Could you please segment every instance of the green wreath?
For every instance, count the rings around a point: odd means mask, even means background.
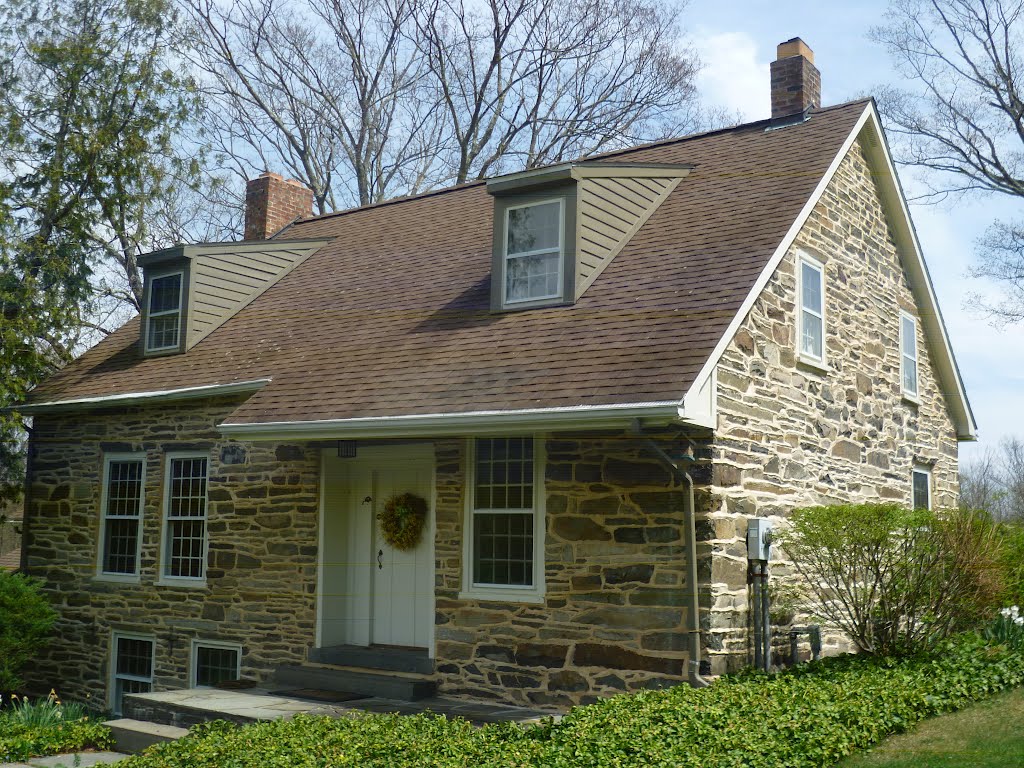
[[[409,492],[390,497],[386,502],[382,511],[377,516],[380,521],[382,533],[387,544],[399,550],[411,550],[420,542],[427,515],[428,505],[426,500]]]

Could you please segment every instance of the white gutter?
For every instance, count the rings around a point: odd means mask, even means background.
[[[28,414],[83,410],[97,408],[196,399],[251,392],[257,391],[272,380],[268,378],[224,384],[207,385],[166,390],[121,394],[36,403],[9,407],[2,410]]]
[[[345,419],[250,423],[221,423],[219,431],[226,436],[242,439],[341,439],[403,437],[435,437],[493,433],[524,432],[579,428],[615,428],[627,426],[636,419],[653,424],[664,424],[683,420],[678,400],[656,402],[511,410],[493,410],[458,413],[441,413]]]

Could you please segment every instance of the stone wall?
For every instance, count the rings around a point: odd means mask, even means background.
[[[546,440],[545,599],[543,606],[461,599],[466,462],[463,440],[438,443],[436,636],[438,678],[444,693],[536,706],[560,708],[622,691],[678,684],[686,675],[687,563],[691,553],[686,549],[682,515],[685,493],[666,470],[631,437],[622,434],[558,435]],[[684,438],[661,438],[664,449],[678,452],[688,447]],[[709,479],[698,470],[697,483]],[[711,570],[705,557],[702,570]]]
[[[55,686],[62,695],[104,701],[108,672],[111,631],[128,631],[156,636],[155,684],[158,689],[188,686],[191,639],[195,638],[239,643],[243,648],[242,677],[264,679],[277,665],[303,661],[314,636],[319,460],[318,450],[301,446],[234,442],[221,437],[214,426],[237,406],[238,400],[225,399],[158,407],[138,407],[81,414],[35,417],[29,553],[29,573],[43,577],[61,616],[52,642],[27,681],[43,691]],[[174,450],[196,450],[208,455],[210,475],[208,517],[209,561],[206,585],[198,588],[158,585],[165,452]],[[96,578],[100,494],[104,452],[147,452],[141,576],[138,584],[109,583]]]
[[[713,499],[708,520],[715,531],[709,642],[716,673],[749,661],[745,547],[742,538],[747,516],[768,516],[782,522],[789,511],[798,506],[856,501],[911,502],[911,468],[920,464],[932,469],[934,503],[939,507],[955,505],[958,495],[957,438],[918,322],[920,406],[901,397],[899,325],[900,309],[917,316],[916,304],[900,262],[860,145],[855,144],[721,360],[718,370],[718,428],[715,434]],[[796,361],[796,267],[801,249],[825,264],[826,372]],[[771,565],[774,583],[785,580],[790,568],[782,560]],[[842,638],[830,637],[833,649]]]

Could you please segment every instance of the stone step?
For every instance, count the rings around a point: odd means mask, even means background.
[[[309,660],[315,663],[344,667],[391,671],[429,675],[434,672],[434,661],[429,657],[427,649],[411,649],[375,646],[362,646],[341,645],[328,647],[310,649]]]
[[[118,752],[127,753],[137,753],[154,744],[177,740],[188,734],[187,729],[176,727],[169,725],[143,721],[129,718],[124,718],[108,721],[104,723],[111,731],[115,741],[115,748]]]
[[[336,666],[319,666],[311,665],[279,667],[275,672],[275,681],[281,687],[317,689],[366,695],[372,697],[406,701],[415,701],[433,696],[436,692],[436,682],[421,675],[393,671],[386,674],[367,670]]]

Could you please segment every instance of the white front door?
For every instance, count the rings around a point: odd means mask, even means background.
[[[325,455],[320,614],[320,646],[374,644],[426,648],[430,646],[433,617],[433,520],[433,449],[430,444],[360,447],[357,459],[341,459]],[[384,540],[377,516],[391,497],[410,492],[427,500],[428,516],[419,545],[409,550],[397,550]]]

